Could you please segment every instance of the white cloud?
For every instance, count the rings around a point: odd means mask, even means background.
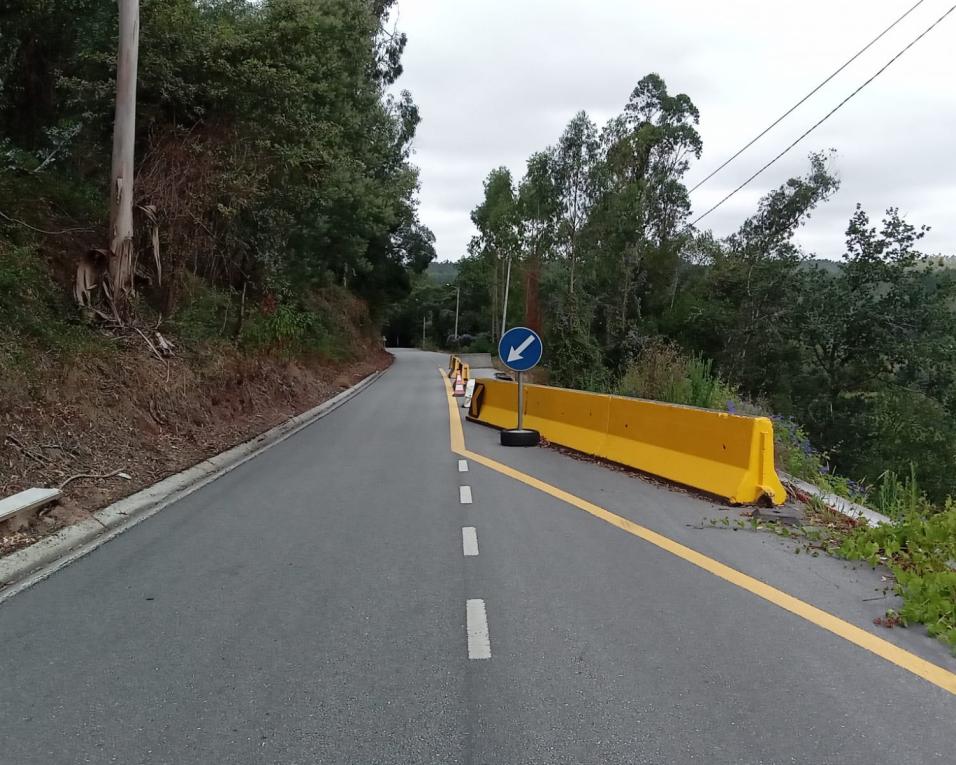
[[[494,166],[506,165],[520,178],[528,155],[554,142],[569,118],[582,108],[600,122],[619,112],[637,81],[647,72],[660,72],[671,90],[687,92],[700,109],[704,155],[686,177],[690,186],[772,121],[905,10],[908,4],[887,0],[775,2],[752,0],[673,0],[668,3],[603,0],[576,3],[569,0],[400,0],[400,28],[410,36],[400,87],[411,90],[424,118],[416,140],[416,163],[422,168],[421,219],[436,232],[440,259],[458,259],[473,233],[468,212],[481,200],[483,179]],[[792,152],[705,221],[719,234],[729,234],[752,209],[760,194],[805,169],[808,152],[835,146],[839,151],[835,167],[844,181],[840,191],[802,230],[799,241],[808,249],[833,257],[841,252],[846,220],[859,200],[877,220],[887,206],[898,206],[914,223],[934,226],[924,243],[927,251],[956,252],[956,163],[951,130],[956,118],[952,81],[956,66],[956,14],[945,21]],[[839,102],[949,7],[949,0],[926,0],[923,5],[800,109],[692,197],[696,211],[701,212],[721,198]]]

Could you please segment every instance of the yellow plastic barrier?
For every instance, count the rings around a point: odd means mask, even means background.
[[[469,411],[469,418],[500,428],[511,428],[516,426],[517,398],[517,386],[513,384],[501,383],[497,381],[487,379],[476,383],[476,388]]]
[[[544,438],[554,443],[618,463],[743,504],[753,503],[765,497],[780,505],[786,500],[786,492],[775,472],[772,423],[768,418],[738,416],[709,410],[665,404],[645,400],[525,384],[525,426],[539,430]],[[517,415],[517,386],[513,383],[495,380],[481,380],[469,413],[469,419],[502,428],[515,428]]]
[[[540,386],[525,385],[525,427],[538,430],[550,441],[590,454],[602,455],[606,443],[610,406],[610,397],[573,390]],[[510,427],[515,427],[516,413],[512,413]],[[534,393],[528,395],[533,387]]]
[[[454,379],[457,373],[461,370],[462,366],[461,360],[458,356],[452,355],[449,361],[449,370],[448,375],[449,379]]]

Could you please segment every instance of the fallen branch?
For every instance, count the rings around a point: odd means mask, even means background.
[[[164,360],[163,356],[159,352],[154,345],[144,333],[139,329],[134,327],[135,331],[141,336],[157,359],[163,362]]]
[[[155,330],[154,335],[156,339],[156,343],[163,356],[169,356],[173,355],[173,344],[167,340],[162,334]]]
[[[31,225],[21,220],[11,217],[0,211],[0,216],[8,221],[22,226],[39,233],[47,235],[62,235],[79,232],[91,232],[94,230],[88,227],[64,229],[59,231],[53,231],[41,229]]]
[[[73,449],[64,446],[60,444],[51,443],[49,444],[41,444],[39,445],[41,449],[50,450],[56,450],[68,454],[75,456],[78,456],[78,453]]]
[[[122,467],[110,473],[104,474],[78,474],[71,476],[61,483],[58,487],[61,491],[70,483],[75,480],[82,479],[103,479],[115,477],[122,473]]]
[[[35,454],[16,438],[8,434],[5,438],[12,443],[26,456],[42,464],[47,464],[49,461],[41,455]]]

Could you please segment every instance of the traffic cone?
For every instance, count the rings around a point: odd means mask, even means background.
[[[456,378],[454,386],[453,397],[461,397],[465,395],[465,388],[461,372],[458,372]]]

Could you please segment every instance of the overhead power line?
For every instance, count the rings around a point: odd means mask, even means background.
[[[956,10],[956,5],[952,5],[945,13],[900,51],[868,79],[851,93],[822,118],[802,134],[788,146],[751,176],[704,213],[697,217],[690,225],[693,226],[722,205],[779,160],[818,127],[822,124],[893,64],[897,60],[951,14]]]
[[[690,189],[690,193],[694,192],[742,154],[761,138],[769,132],[857,59],[922,4],[926,0],[919,0],[868,43],[863,47],[771,124],[742,147],[734,154],[694,186]]]

